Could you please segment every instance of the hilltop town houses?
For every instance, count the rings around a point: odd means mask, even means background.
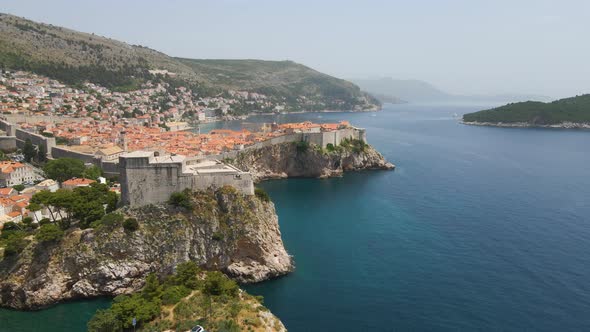
[[[37,180],[41,179],[34,171],[32,167],[19,162],[7,161],[2,161],[0,164],[0,186],[5,187],[9,187],[25,183],[32,183]]]
[[[245,124],[241,130],[214,129],[206,133],[189,127],[189,120],[223,116],[241,101],[282,109],[280,105],[271,105],[264,95],[240,91],[232,91],[216,97],[198,97],[191,91],[182,87],[173,89],[164,83],[146,83],[138,90],[125,93],[114,92],[87,82],[82,89],[75,89],[48,78],[24,72],[1,72],[0,80],[0,149],[7,152],[22,149],[26,141],[33,145],[42,159],[74,158],[83,161],[86,166],[98,166],[106,176],[119,177],[121,186],[110,188],[116,192],[121,191],[123,204],[138,205],[165,202],[172,192],[188,189],[198,190],[231,185],[246,194],[253,194],[254,190],[251,174],[219,161],[234,158],[242,151],[271,145],[305,142],[326,150],[338,145],[344,140],[366,140],[365,129],[352,127],[346,120],[336,123],[314,123],[309,121],[298,123]],[[19,221],[31,216],[36,221],[51,216],[47,209],[29,211],[29,201],[35,193],[45,190],[53,192],[59,189],[60,184],[40,176],[42,172],[23,162],[15,161],[2,161],[0,167],[0,209],[0,223]],[[92,185],[96,179],[72,178],[61,183],[61,188],[71,190]],[[19,192],[11,187],[26,183],[25,189]]]

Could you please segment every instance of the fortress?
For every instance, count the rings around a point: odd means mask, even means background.
[[[154,203],[166,202],[172,193],[186,189],[197,190],[204,190],[229,185],[248,195],[254,195],[254,187],[251,175],[232,166],[224,164],[217,160],[205,160],[195,157],[190,157],[167,155],[160,156],[158,152],[137,151],[119,156],[120,181],[121,183],[122,203],[131,206],[139,206]]]
[[[303,132],[296,132],[276,137],[245,147],[240,150],[235,150],[216,155],[208,155],[193,157],[187,157],[178,155],[162,154],[152,151],[136,151],[119,156],[119,180],[121,184],[122,203],[126,205],[137,206],[167,201],[172,193],[181,191],[185,189],[198,190],[204,190],[229,185],[248,195],[254,194],[254,186],[251,174],[240,170],[233,166],[222,163],[218,159],[229,158],[235,158],[242,151],[278,144],[304,141],[324,148],[329,144],[338,145],[345,139],[353,139],[366,140],[366,130],[358,128],[349,127],[330,131]]]
[[[185,156],[171,152],[157,152],[148,146],[145,150],[137,150],[127,153],[127,140],[123,140],[123,148],[117,146],[99,149],[94,153],[91,145],[79,143],[73,146],[57,145],[55,137],[48,137],[23,129],[19,125],[0,119],[0,131],[4,131],[6,136],[0,136],[0,150],[13,151],[24,146],[26,140],[30,140],[33,145],[44,149],[48,158],[53,159],[69,157],[81,160],[88,165],[93,164],[101,168],[106,176],[119,176],[123,204],[137,206],[167,201],[172,193],[181,191],[185,189],[202,190],[230,185],[236,188],[245,194],[251,195],[255,192],[251,174],[219,161],[225,159],[235,159],[244,151],[263,148],[269,146],[288,143],[304,142],[326,148],[330,145],[336,146],[346,139],[360,140],[366,142],[366,131],[362,128],[356,128],[345,122],[334,124],[315,124],[310,122],[281,124],[263,124],[261,130],[256,134],[250,132],[245,137],[241,131],[213,130],[216,134],[200,139],[200,144],[206,144],[210,141],[221,141],[224,147],[212,153],[204,147],[203,153],[195,156]],[[182,140],[176,139],[175,146],[181,145]],[[195,139],[195,136],[188,136],[186,140]]]

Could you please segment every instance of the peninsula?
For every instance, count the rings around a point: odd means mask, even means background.
[[[502,127],[535,127],[558,128],[571,128],[590,129],[590,96],[589,94],[558,100],[548,103],[530,101],[510,104],[496,108],[463,115],[463,123],[470,125],[499,126]]]
[[[191,131],[191,126],[209,121],[229,119],[253,113],[274,113],[333,110],[378,110],[380,103],[353,84],[288,61],[231,60],[201,60],[173,58],[142,46],[133,46],[105,38],[0,14],[0,159],[0,307],[24,310],[40,309],[64,301],[105,296],[114,298],[111,308],[97,313],[88,325],[90,331],[120,331],[130,327],[132,317],[140,319],[139,326],[148,330],[183,329],[198,320],[215,329],[285,331],[283,324],[263,307],[261,300],[242,292],[235,282],[252,283],[282,276],[294,270],[294,261],[283,245],[275,208],[267,193],[254,185],[260,181],[277,178],[342,176],[344,172],[395,168],[367,142],[367,131],[344,121],[333,123],[273,123],[249,124],[240,130]]]

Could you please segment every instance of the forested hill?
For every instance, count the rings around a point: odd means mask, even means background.
[[[354,109],[358,110],[378,107],[380,103],[352,83],[323,74],[307,67],[290,61],[230,60],[200,60],[175,58],[147,47],[128,44],[108,38],[32,21],[11,15],[0,13],[0,67],[7,69],[27,70],[59,80],[67,84],[75,85],[87,81],[101,85],[116,91],[128,91],[138,88],[141,83],[155,77],[149,70],[158,70],[165,75],[157,75],[177,86],[187,86],[203,96],[210,96],[224,92],[228,89],[241,90],[266,94],[272,99],[286,101],[291,104],[295,105],[304,101],[308,110],[331,109]]]
[[[491,123],[525,123],[531,125],[555,125],[565,123],[590,123],[590,94],[557,100],[549,103],[537,102],[530,101],[510,104],[492,109],[466,114],[462,117],[464,122]]]

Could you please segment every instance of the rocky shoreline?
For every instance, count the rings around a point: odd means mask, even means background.
[[[505,123],[501,122],[496,123],[488,122],[470,122],[460,121],[460,123],[465,125],[484,126],[502,127],[511,128],[542,128],[565,129],[590,129],[590,123],[582,123],[566,122],[558,124],[549,125],[533,124],[526,122]]]
[[[273,179],[279,179],[303,177],[310,178],[317,178],[340,177],[345,172],[367,170],[392,170],[396,166],[386,161],[379,152],[369,145],[365,145],[364,150],[343,149],[328,151],[313,145],[303,149],[295,143],[283,143],[245,151],[230,163],[251,173],[255,182]]]
[[[0,263],[0,307],[27,310],[38,309],[69,300],[105,296],[109,297],[136,292],[143,286],[145,277],[151,272],[162,276],[172,273],[177,264],[191,260],[207,269],[220,270],[236,280],[245,283],[258,282],[283,275],[293,270],[293,261],[284,248],[273,203],[265,201],[255,196],[244,196],[230,187],[225,187],[215,192],[195,192],[192,198],[193,206],[192,210],[165,205],[151,205],[135,209],[126,208],[116,211],[126,217],[137,218],[140,228],[131,233],[123,229],[120,224],[87,229],[74,228],[67,231],[65,236],[56,243],[41,243],[33,240],[20,255],[4,258]]]
[[[31,238],[31,242],[19,255],[7,257],[0,261],[0,307],[24,310],[35,310],[69,300],[134,293],[141,288],[148,273],[155,273],[162,276],[172,273],[177,264],[191,260],[207,269],[222,271],[240,283],[253,283],[275,278],[291,272],[294,268],[293,260],[284,248],[274,204],[263,197],[242,195],[229,186],[213,192],[197,192],[191,194],[191,208],[187,209],[164,204],[133,208],[125,207],[115,212],[126,218],[135,218],[141,227],[134,232],[125,231],[119,222],[107,226],[85,229],[74,227],[66,231],[65,236],[56,243],[43,243]],[[342,176],[346,171],[377,170],[390,170],[396,168],[371,146],[359,141],[354,145],[327,150],[315,145],[303,145],[296,143],[285,143],[244,151],[231,163],[250,172],[256,182],[272,179],[299,177],[325,178]]]

